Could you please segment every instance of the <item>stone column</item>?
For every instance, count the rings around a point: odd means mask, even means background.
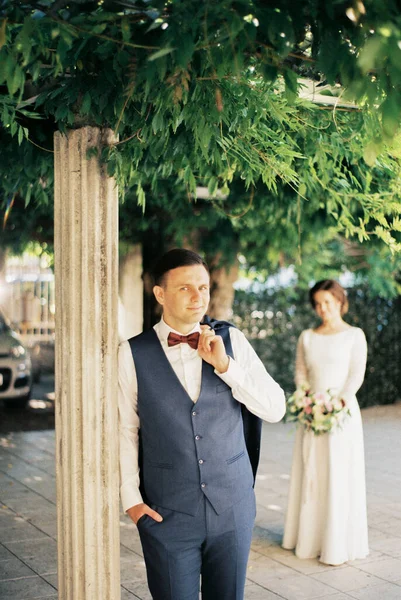
[[[233,285],[238,279],[239,266],[237,261],[236,263],[228,267],[213,268],[213,264],[211,270],[211,299],[208,310],[208,315],[214,318],[224,320],[231,320],[233,311],[232,309],[234,298],[234,289]]]
[[[58,600],[116,600],[120,599],[119,510],[118,488],[119,484],[117,422],[117,379],[118,219],[118,201],[116,184],[93,154],[88,158],[89,148],[98,148],[112,140],[112,132],[86,127],[63,134],[55,133],[55,262],[56,300],[56,446],[58,534]]]
[[[142,248],[140,244],[120,244],[119,279],[119,295],[120,299],[119,314],[119,337],[120,341],[129,339],[129,338],[142,332],[143,328],[143,299],[144,289],[142,277]]]

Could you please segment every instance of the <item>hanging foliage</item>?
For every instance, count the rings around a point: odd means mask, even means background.
[[[0,141],[6,160],[0,165],[2,201],[5,207],[10,197],[18,194],[25,204],[52,202],[52,132],[89,124],[112,128],[119,137],[118,143],[103,149],[102,156],[117,179],[123,196],[134,195],[144,211],[155,200],[166,180],[184,190],[179,202],[195,206],[197,185],[207,185],[212,198],[207,206],[229,221],[244,248],[265,252],[264,239],[257,230],[270,230],[269,245],[274,250],[285,239],[299,247],[304,232],[319,223],[362,241],[378,238],[393,251],[399,250],[399,159],[396,152],[401,99],[398,89],[401,72],[401,18],[395,2],[322,2],[315,0],[299,3],[244,0],[218,2],[190,0],[118,0],[90,1],[38,0],[30,2],[0,2]],[[358,102],[361,110],[319,107],[299,100],[299,77],[341,85],[342,97]],[[172,198],[164,198],[166,208],[172,206]]]

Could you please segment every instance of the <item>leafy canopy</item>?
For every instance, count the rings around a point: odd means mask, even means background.
[[[27,203],[32,199],[42,204],[52,200],[52,133],[87,124],[112,127],[120,141],[102,152],[124,195],[145,207],[145,198],[157,208],[157,198],[163,197],[163,207],[176,215],[195,206],[196,186],[206,184],[213,199],[203,207],[227,219],[240,247],[265,257],[265,231],[271,232],[270,251],[288,238],[290,246],[298,245],[301,232],[322,224],[363,240],[377,237],[394,250],[399,250],[399,159],[395,152],[390,155],[384,144],[396,138],[401,108],[400,84],[401,78],[401,17],[395,1],[346,2],[243,0],[204,1],[113,0],[93,1],[41,0],[16,3],[4,0],[0,4],[0,141],[8,158],[0,167],[3,204],[18,195]],[[362,112],[327,112],[298,99],[298,76],[341,84],[349,98],[360,103]],[[166,198],[161,190],[171,180],[180,193]],[[217,191],[229,197],[219,201]]]

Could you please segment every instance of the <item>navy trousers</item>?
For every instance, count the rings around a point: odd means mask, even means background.
[[[162,515],[164,522],[158,523],[146,515],[140,518],[137,524],[144,553],[149,587],[153,600],[199,600],[200,577],[202,600],[243,600],[247,565],[256,511],[254,490],[250,489],[242,500],[218,516],[205,497],[196,516],[192,516],[158,507],[152,504],[151,507]]]

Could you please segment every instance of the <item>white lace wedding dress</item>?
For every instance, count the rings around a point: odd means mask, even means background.
[[[297,344],[296,375],[296,386],[308,381],[313,391],[336,390],[347,401],[351,414],[342,427],[334,432],[317,436],[304,430],[301,426],[297,427],[292,465],[289,496],[283,542],[283,548],[294,549],[299,558],[309,558],[320,557],[320,562],[335,565],[367,556],[368,546],[363,431],[360,411],[355,394],[362,384],[365,370],[367,349],[365,336],[361,329],[352,327],[342,332],[329,335],[318,334],[311,329],[303,331]]]

